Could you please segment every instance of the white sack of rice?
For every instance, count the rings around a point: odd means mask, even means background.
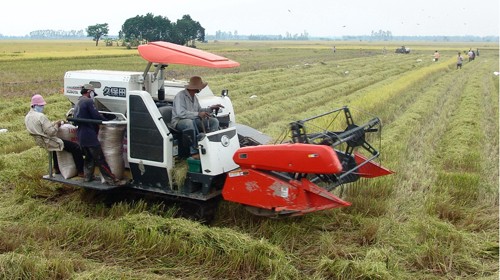
[[[125,165],[123,159],[123,140],[124,134],[126,127],[125,125],[102,125],[99,130],[98,139],[100,143],[107,162],[112,172],[118,179],[122,179],[123,177]]]
[[[130,168],[127,155],[128,150],[127,141],[127,134],[125,129],[124,136],[122,145],[123,147],[123,159],[125,168]]]
[[[56,153],[58,161],[59,169],[62,176],[66,179],[76,176],[78,173],[72,154],[68,152],[63,150],[64,151],[57,151]],[[61,139],[70,141],[77,142],[77,127],[71,124],[64,124],[59,127],[57,134],[57,136]]]
[[[58,151],[56,152],[57,156],[58,164],[61,175],[66,179],[71,178],[77,175],[78,173],[72,154],[68,152],[63,150],[64,151]]]
[[[77,127],[71,124],[67,123],[62,125],[61,125],[58,130],[57,135],[60,139],[71,141],[77,143]]]

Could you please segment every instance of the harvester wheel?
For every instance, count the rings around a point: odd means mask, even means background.
[[[185,200],[181,202],[177,203],[179,208],[178,215],[182,217],[194,220],[201,222],[205,224],[210,224],[214,220],[220,200],[219,198],[215,198],[207,201]]]

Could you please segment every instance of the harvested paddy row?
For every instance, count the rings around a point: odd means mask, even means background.
[[[391,203],[389,197],[379,197],[384,194],[394,194],[404,198],[405,194],[398,195],[400,192],[409,192],[413,189],[418,189],[425,184],[424,180],[428,166],[420,161],[435,156],[431,148],[424,145],[433,143],[432,139],[426,136],[438,132],[432,124],[432,120],[441,115],[435,113],[440,110],[443,102],[449,98],[442,99],[442,92],[447,90],[448,85],[435,87],[432,80],[428,83],[422,83],[422,87],[417,87],[412,89],[404,88],[394,98],[394,106],[375,106],[375,114],[381,114],[386,110],[393,111],[396,106],[400,108],[392,113],[393,117],[388,120],[383,130],[382,149],[382,160],[385,165],[395,167],[396,174],[387,178],[382,178],[376,182],[367,183],[363,186],[350,189],[348,200],[355,201],[351,207],[354,211],[359,207],[361,212],[366,211],[365,207],[370,209],[370,204],[379,205],[380,209],[378,215],[385,213]],[[450,80],[456,78],[449,73],[444,75]],[[422,167],[421,173],[415,172]],[[394,182],[401,182],[397,186]],[[389,195],[395,200],[394,195]],[[433,120],[437,122],[443,120]]]
[[[486,160],[483,140],[487,141],[484,134],[488,127],[495,127],[497,122],[482,127],[483,109],[482,103],[484,86],[482,81],[487,69],[475,62],[463,67],[467,72],[467,81],[457,99],[457,106],[449,116],[450,120],[444,130],[445,134],[438,143],[438,149],[441,155],[435,165],[438,175],[426,202],[426,211],[431,215],[439,218],[441,222],[449,227],[449,238],[459,241],[452,244],[443,238],[437,242],[446,253],[434,258],[434,262],[428,264],[429,269],[439,270],[444,274],[460,273],[473,277],[490,277],[494,275],[497,263],[491,259],[491,251],[494,244],[498,242],[498,235],[493,231],[498,228],[498,188],[494,187],[483,179],[489,170],[484,170],[482,162]],[[427,240],[432,243],[437,240]],[[470,246],[471,242],[476,245]]]
[[[134,53],[134,56],[124,57],[111,57],[105,58],[99,57],[94,59],[84,58],[77,58],[71,59],[61,58],[45,61],[24,61],[21,63],[17,62],[4,62],[0,63],[0,97],[16,98],[17,97],[29,97],[36,93],[39,93],[45,96],[57,94],[60,94],[63,87],[63,81],[64,73],[69,70],[98,69],[109,69],[124,70],[133,69],[139,71],[144,69],[144,61]],[[71,61],[71,65],[67,64]]]
[[[322,72],[326,68],[328,73],[334,76],[347,76],[350,70],[357,73],[364,72],[371,74],[382,67],[379,62],[387,59],[380,56],[373,56],[364,59],[366,60],[356,59],[334,60],[324,63],[315,63],[304,65],[290,65],[282,68],[276,67],[269,70],[265,68],[255,71],[245,72],[241,72],[237,74],[215,77],[211,78],[214,84],[229,84],[238,89],[249,89],[256,85],[271,84],[280,80],[288,84],[294,82],[304,76],[309,78],[316,71],[317,67],[323,65],[325,68],[320,68]],[[406,60],[397,59],[392,55],[389,63],[396,62],[391,66],[384,69],[396,69],[400,66],[408,65]],[[366,66],[366,64],[373,65],[374,69],[368,68],[362,69],[362,66],[356,64],[358,63]],[[287,76],[288,71],[294,71],[299,72],[297,75]],[[293,57],[289,57],[289,61],[295,61]],[[403,72],[405,67],[401,67]]]
[[[134,274],[134,270],[156,271],[156,275],[165,274],[184,278],[199,275],[212,278],[227,277],[231,275],[236,278],[244,276],[248,278],[257,276],[274,275],[279,278],[296,278],[298,273],[280,248],[260,239],[253,239],[244,234],[226,228],[209,228],[188,220],[167,218],[151,215],[132,209],[125,215],[116,215],[112,218],[86,217],[78,213],[65,214],[63,209],[53,209],[45,207],[39,207],[18,216],[20,222],[11,225],[3,224],[4,233],[12,233],[17,228],[22,228],[11,241],[22,244],[24,239],[36,239],[35,252],[28,254],[21,253],[17,255],[38,259],[42,262],[57,262],[71,273],[76,273],[75,268],[59,259],[66,259],[79,264],[89,273],[94,273],[98,266],[109,266],[110,256],[113,256],[113,265],[119,265],[125,269],[119,275]],[[42,213],[46,212],[61,216],[56,220],[48,222]],[[60,250],[48,252],[43,248],[60,246]],[[24,267],[25,272],[29,273],[36,269]],[[110,271],[114,278],[116,272]],[[30,223],[35,218],[37,223]],[[41,267],[42,271],[48,269]]]
[[[412,267],[419,267],[420,275],[424,274],[433,275],[437,270],[439,274],[455,273],[451,270],[443,270],[442,262],[444,255],[434,255],[436,259],[432,259],[432,247],[428,247],[431,243],[436,241],[429,229],[424,228],[424,224],[435,224],[439,222],[421,215],[426,210],[420,201],[425,201],[429,190],[435,183],[436,174],[430,167],[435,160],[435,139],[439,139],[444,133],[443,127],[451,121],[446,117],[458,106],[461,89],[467,82],[465,73],[450,72],[439,78],[438,87],[430,88],[424,88],[421,92],[396,120],[389,124],[384,131],[384,146],[390,145],[390,151],[383,149],[386,154],[384,164],[390,166],[399,166],[392,178],[385,178],[373,183],[367,183],[363,186],[355,186],[348,189],[346,199],[354,203],[347,211],[351,213],[363,213],[374,216],[365,222],[367,226],[372,225],[371,230],[375,230],[373,242],[380,245],[377,253],[382,256],[374,259],[368,258],[368,254],[372,254],[378,250],[373,248],[368,252],[359,251],[359,257],[351,261],[352,265],[375,265],[377,260],[384,259],[391,269],[406,274],[405,271],[411,271]],[[458,265],[469,260],[471,256],[464,247],[465,243],[457,243],[455,247],[463,253],[463,258],[455,256],[458,261]],[[437,239],[441,244],[442,248],[452,248],[444,239]],[[458,233],[449,232],[451,236],[460,237]],[[452,267],[451,269],[463,270],[463,267]],[[346,275],[339,271],[332,275]],[[419,237],[419,234],[427,234],[429,237]],[[422,240],[416,244],[410,240]],[[405,248],[405,244],[413,244]],[[397,262],[403,258],[404,262]],[[380,273],[385,274],[383,269]],[[408,143],[403,145],[397,143]],[[331,260],[333,266],[335,261]],[[379,234],[383,232],[389,234]],[[473,265],[473,261],[468,264]]]
[[[488,135],[493,130],[498,128],[498,119],[491,119],[490,113],[496,110],[498,103],[485,104],[484,93],[488,92],[490,96],[499,96],[491,93],[496,88],[490,83],[484,83],[488,68],[476,63],[469,65],[468,83],[463,89],[463,94],[460,99],[460,107],[449,117],[453,120],[447,130],[447,135],[443,138],[440,146],[443,156],[440,163],[441,171],[440,178],[446,182],[439,182],[437,186],[443,186],[438,190],[441,194],[448,192],[453,198],[460,200],[454,204],[474,206],[481,208],[498,206],[498,190],[495,186],[498,182],[498,161],[491,161],[491,155],[496,156],[498,151],[492,151]]]
[[[412,100],[418,92],[414,88],[424,90],[426,85],[431,87],[432,76],[443,71],[447,71],[447,67],[439,67],[435,69],[430,67],[432,69],[419,68],[413,71],[408,71],[396,76],[387,77],[386,79],[379,77],[377,82],[373,84],[368,82],[365,88],[359,90],[353,89],[350,91],[346,89],[342,90],[347,96],[339,96],[331,95],[331,88],[322,88],[316,92],[308,92],[307,97],[299,96],[294,99],[307,103],[309,107],[308,110],[300,110],[301,106],[289,106],[291,111],[298,119],[307,117],[337,108],[346,104],[350,104],[350,107],[360,109],[366,112],[377,114],[385,114],[384,117],[388,114],[394,116],[397,112],[401,112],[402,106]],[[282,119],[272,123],[267,122],[267,126],[272,130],[278,127],[283,127],[293,119]],[[277,109],[269,105],[267,112],[275,111],[278,115]],[[258,115],[254,115],[250,120],[255,121]],[[419,72],[424,72],[424,75],[414,75]],[[265,128],[261,128],[264,132],[269,131]],[[390,110],[390,108],[399,108],[396,110]],[[404,81],[398,83],[398,80]],[[415,87],[416,83],[420,85]],[[426,80],[430,78],[430,82]],[[367,99],[370,101],[362,101]]]
[[[406,228],[400,228],[406,234],[396,232],[387,239],[388,244],[393,244],[401,241],[401,245],[407,244],[410,240],[399,240],[398,236],[408,236],[413,227],[425,230],[415,234],[415,240],[421,240],[412,248],[408,248],[408,262],[423,272],[447,275],[452,275],[458,271],[467,272],[471,277],[476,272],[468,268],[478,265],[472,259],[476,253],[467,248],[467,239],[472,238],[467,232],[461,232],[445,222],[441,226],[443,230],[437,238],[425,225],[430,224],[438,225],[443,223],[435,219],[434,215],[424,216],[417,213],[427,213],[429,209],[437,206],[444,211],[453,211],[452,207],[459,204],[433,192],[443,193],[449,187],[456,189],[460,184],[448,182],[442,185],[442,158],[447,156],[449,143],[445,144],[446,150],[441,149],[443,143],[439,140],[448,138],[449,128],[456,127],[452,116],[464,105],[462,90],[470,87],[471,81],[467,77],[476,69],[472,68],[462,72],[450,72],[439,80],[439,91],[433,90],[427,91],[428,95],[434,93],[432,99],[428,99],[426,105],[418,106],[418,100],[414,107],[418,110],[414,112],[411,125],[407,123],[401,126],[401,130],[386,130],[385,136],[393,134],[400,136],[408,132],[404,129],[411,127],[415,137],[407,139],[400,139],[396,142],[408,142],[407,147],[400,147],[404,150],[398,150],[395,145],[388,156],[399,163],[399,170],[395,178],[395,191],[393,203],[394,214],[398,220],[409,220]],[[400,116],[400,121],[403,123],[410,111]],[[464,145],[458,138],[456,144],[464,151]],[[450,243],[446,235],[461,241]],[[462,198],[473,199],[474,196],[463,193]],[[397,206],[406,205],[404,212]],[[397,154],[401,154],[404,158],[396,159]],[[473,181],[467,180],[459,180],[463,183]],[[423,206],[421,201],[427,201]],[[415,221],[412,217],[418,217]]]
[[[333,56],[328,48],[254,48],[231,45],[226,53],[221,46],[209,45],[241,63],[241,68],[219,70],[169,66],[166,76],[185,80],[191,75],[202,75],[216,95],[227,87],[237,113],[236,118],[271,135],[279,135],[291,120],[298,120],[348,104],[357,123],[362,115],[379,116],[384,124],[381,141],[382,164],[397,173],[369,181],[364,180],[334,190],[335,194],[352,203],[350,207],[321,211],[302,216],[277,220],[254,216],[238,204],[222,200],[215,219],[210,226],[172,216],[174,211],[154,202],[121,202],[109,206],[99,193],[40,180],[47,168],[46,152],[36,146],[25,130],[23,121],[32,91],[28,86],[39,77],[34,69],[23,66],[30,74],[17,73],[17,80],[26,87],[0,103],[0,125],[8,126],[10,132],[0,137],[0,182],[4,194],[0,199],[0,268],[0,278],[13,279],[329,279],[498,279],[498,163],[493,160],[498,158],[498,78],[490,73],[497,70],[498,55],[484,51],[476,61],[464,64],[463,69],[455,71],[454,58],[446,59],[444,51],[440,63],[433,63],[417,50],[409,55],[381,55],[358,50],[340,50]],[[90,69],[127,69],[127,62],[139,71],[144,69],[143,60],[134,57],[129,61],[118,59],[123,65],[112,64],[113,59],[77,59],[65,68],[62,60],[51,61],[55,66],[50,88],[38,87],[48,102],[47,113],[50,119],[60,119],[68,108],[67,99],[59,93],[63,72],[84,66]],[[450,138],[450,149],[461,149],[461,155],[476,155],[470,167],[457,161],[444,144]],[[456,128],[467,127],[465,135],[477,135],[477,139],[452,140]],[[50,72],[51,66],[44,66],[43,71]],[[259,98],[249,98],[253,93]]]
[[[330,69],[326,66],[315,66],[313,70],[306,69],[296,70],[300,74],[294,74],[294,70],[287,70],[282,73],[285,81],[289,81],[293,84],[288,84],[279,85],[275,91],[271,88],[267,89],[264,97],[257,96],[254,100],[247,100],[244,102],[252,106],[246,109],[238,115],[239,122],[244,118],[254,121],[257,116],[254,112],[267,111],[265,112],[280,110],[280,108],[272,108],[271,103],[275,103],[281,100],[286,104],[285,100],[292,101],[297,98],[303,102],[307,102],[311,110],[319,110],[316,105],[327,104],[333,108],[339,106],[332,106],[332,104],[339,104],[339,94],[348,95],[357,90],[378,82],[385,77],[391,77],[395,74],[399,74],[404,73],[405,69],[401,67],[389,68],[384,72],[378,72],[374,75],[375,71],[368,75],[331,75]],[[267,87],[273,84],[269,83],[260,82],[261,87]],[[292,108],[292,113],[296,113],[297,106],[288,106]],[[235,106],[237,109],[241,99],[236,99]],[[296,87],[293,86],[295,79],[299,80]],[[300,76],[306,77],[302,82]],[[265,104],[263,109],[260,106],[261,104]],[[277,79],[274,76],[268,79]],[[299,77],[291,79],[287,77]],[[366,73],[371,72],[367,69]],[[248,106],[239,106],[243,108]],[[247,117],[250,113],[251,117]]]
[[[300,66],[307,64],[326,63],[333,61],[337,61],[359,56],[359,54],[355,52],[347,51],[343,53],[337,53],[335,54],[329,50],[322,50],[304,48],[300,49],[277,49],[275,50],[271,49],[253,50],[247,53],[245,52],[234,52],[227,56],[233,58],[241,63],[241,70],[247,72],[245,71],[259,70],[271,68],[289,67]],[[364,56],[369,58],[370,55]]]
[[[480,98],[481,106],[480,112],[482,112],[480,117],[481,127],[483,131],[484,139],[481,143],[482,153],[481,157],[482,161],[481,165],[481,184],[484,185],[484,188],[497,191],[496,195],[489,195],[484,199],[495,199],[498,206],[498,190],[499,168],[499,163],[497,159],[499,158],[498,142],[499,122],[498,116],[499,110],[499,86],[498,79],[495,79],[495,76],[491,75],[491,70],[498,66],[495,60],[492,59],[487,61],[488,67],[482,67],[478,70],[475,78],[483,96]]]
[[[385,158],[396,158],[397,154],[405,155],[404,159],[397,160],[393,163],[399,165],[400,173],[396,181],[403,182],[397,186],[397,198],[406,201],[409,213],[421,213],[423,196],[428,196],[428,191],[435,183],[437,175],[440,169],[435,164],[441,161],[443,155],[439,148],[440,140],[446,137],[447,128],[453,120],[449,117],[458,107],[462,88],[467,84],[466,74],[461,72],[450,72],[440,78],[436,86],[428,91],[431,98],[427,97],[424,103],[414,105],[414,110],[409,111],[401,116],[398,121],[389,125],[391,128],[385,131],[391,142],[391,135],[395,135],[397,142],[402,141],[401,136],[406,137],[403,142],[407,141],[407,146],[395,146],[400,149],[392,149]]]

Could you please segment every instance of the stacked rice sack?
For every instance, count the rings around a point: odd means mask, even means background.
[[[123,157],[123,142],[126,126],[127,125],[101,125],[99,130],[98,139],[100,143],[106,160],[113,174],[119,179],[123,179],[124,173],[125,165]]]
[[[77,175],[78,173],[72,154],[64,150],[56,152],[58,161],[59,169],[62,176],[66,179],[71,178]],[[77,127],[71,124],[67,123],[61,125],[58,130],[57,135],[58,138],[74,142],[77,142]]]
[[[127,136],[126,129],[125,131],[122,145],[123,147],[123,159],[125,166],[126,169],[130,168],[127,155],[128,151]]]

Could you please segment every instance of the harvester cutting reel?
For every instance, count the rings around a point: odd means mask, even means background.
[[[369,133],[380,132],[381,125],[379,118],[372,118],[362,125],[355,125],[349,107],[343,107],[326,113],[303,120],[292,122],[290,126],[290,141],[272,145],[264,145],[240,148],[232,158],[239,165],[240,169],[229,173],[223,191],[224,199],[244,204],[249,211],[256,215],[271,217],[294,216],[316,211],[352,205],[331,193],[331,191],[340,185],[357,181],[360,177],[371,178],[391,174],[391,171],[374,162],[380,153],[366,140]],[[339,115],[344,117],[346,125],[342,130],[339,123]],[[360,153],[358,148],[363,148],[367,157]]]
[[[343,184],[357,181],[361,177],[366,177],[370,178],[380,176],[387,175],[387,170],[377,169],[373,162],[381,154],[371,144],[367,142],[366,138],[369,133],[379,132],[378,138],[380,139],[381,129],[381,122],[378,117],[374,117],[361,125],[355,125],[351,112],[348,107],[344,107],[319,115],[309,118],[291,123],[290,127],[293,143],[304,143],[330,146],[334,149],[342,165],[342,172],[339,174],[314,174],[317,176],[309,178],[313,182],[322,181],[328,183],[324,188],[330,191]],[[347,128],[341,131],[330,131],[329,128],[343,111]],[[316,125],[310,124],[315,120],[324,119],[328,118],[327,127],[321,128]],[[359,147],[363,148],[369,154],[367,158],[356,150]],[[315,131],[308,133],[306,127]],[[324,121],[318,123],[325,123]]]

